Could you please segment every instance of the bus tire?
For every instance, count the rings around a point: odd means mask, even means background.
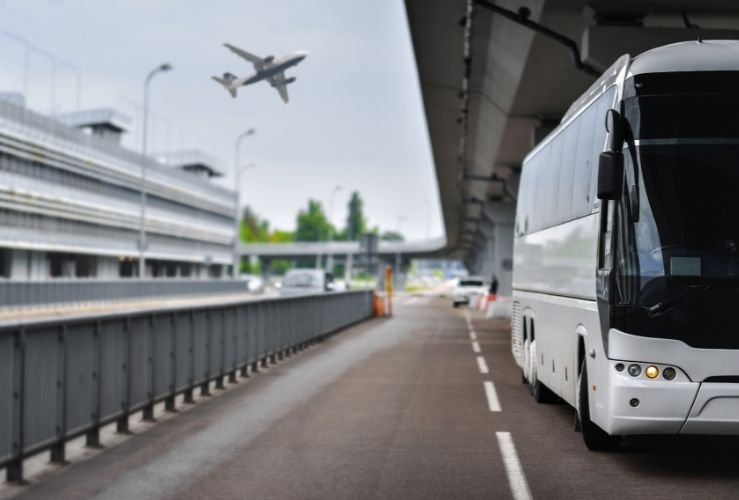
[[[537,378],[534,371],[534,381],[531,387],[531,391],[535,401],[540,404],[549,404],[556,403],[558,400],[557,396]]]
[[[621,440],[621,436],[611,436],[590,420],[589,409],[589,396],[587,370],[585,360],[583,362],[578,379],[578,387],[577,416],[585,444],[589,450],[596,451],[611,451],[618,448]]]

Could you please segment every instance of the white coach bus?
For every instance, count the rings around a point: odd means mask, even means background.
[[[684,42],[654,49],[634,58],[623,56],[569,109],[559,126],[524,160],[516,217],[513,286],[513,353],[536,400],[542,403],[559,397],[577,409],[578,425],[589,449],[614,449],[625,434],[739,434],[739,42],[733,41]]]

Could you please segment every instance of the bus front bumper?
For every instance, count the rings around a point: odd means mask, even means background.
[[[605,407],[595,409],[599,425],[608,433],[614,435],[658,434],[724,434],[739,435],[739,383],[704,381],[719,377],[739,378],[739,350],[693,348],[677,340],[639,337],[612,329],[609,333],[609,359],[605,377],[606,387],[601,388],[608,394],[601,394],[599,399]],[[659,368],[659,374],[651,380],[644,373],[649,365]],[[669,381],[664,378],[665,370],[668,366],[676,370],[676,376]],[[629,367],[633,364],[640,365],[641,373],[637,376],[629,375]]]
[[[610,364],[608,389],[608,409],[603,413],[607,420],[602,428],[612,435],[663,434],[678,434],[682,429],[701,384],[690,380],[681,373],[672,381],[646,379],[643,373],[638,377],[629,376],[626,368],[620,372],[613,368],[620,362],[611,360]]]

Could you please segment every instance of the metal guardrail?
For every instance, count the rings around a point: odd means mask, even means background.
[[[104,280],[92,278],[82,279],[24,280],[0,281],[0,311],[4,310],[66,304],[100,302],[126,299],[225,293],[247,292],[247,282],[242,280],[218,279],[205,280],[201,279],[161,278],[140,280],[136,279],[126,279]]]
[[[368,291],[351,292],[269,299],[219,305],[162,308],[123,314],[113,314],[0,325],[0,467],[6,467],[7,481],[22,482],[24,458],[49,449],[52,462],[64,462],[67,440],[85,435],[88,446],[99,446],[100,427],[115,422],[119,432],[128,432],[128,416],[142,410],[144,419],[153,419],[154,404],[164,402],[168,411],[175,410],[175,397],[184,393],[184,402],[192,402],[196,387],[206,394],[214,380],[217,388],[223,387],[225,377],[235,382],[238,370],[243,375],[293,351],[309,342],[370,317],[372,313],[372,293]]]

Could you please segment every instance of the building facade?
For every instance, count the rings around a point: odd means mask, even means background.
[[[225,277],[232,258],[236,193],[211,183],[209,178],[220,173],[213,160],[198,154],[170,155],[187,163],[168,165],[126,149],[120,145],[120,137],[127,129],[127,119],[110,110],[97,110],[52,118],[29,110],[16,100],[0,100],[0,278],[20,280],[59,278],[130,278],[138,275],[142,164],[146,162],[146,190],[148,198],[145,222],[146,277]]]

